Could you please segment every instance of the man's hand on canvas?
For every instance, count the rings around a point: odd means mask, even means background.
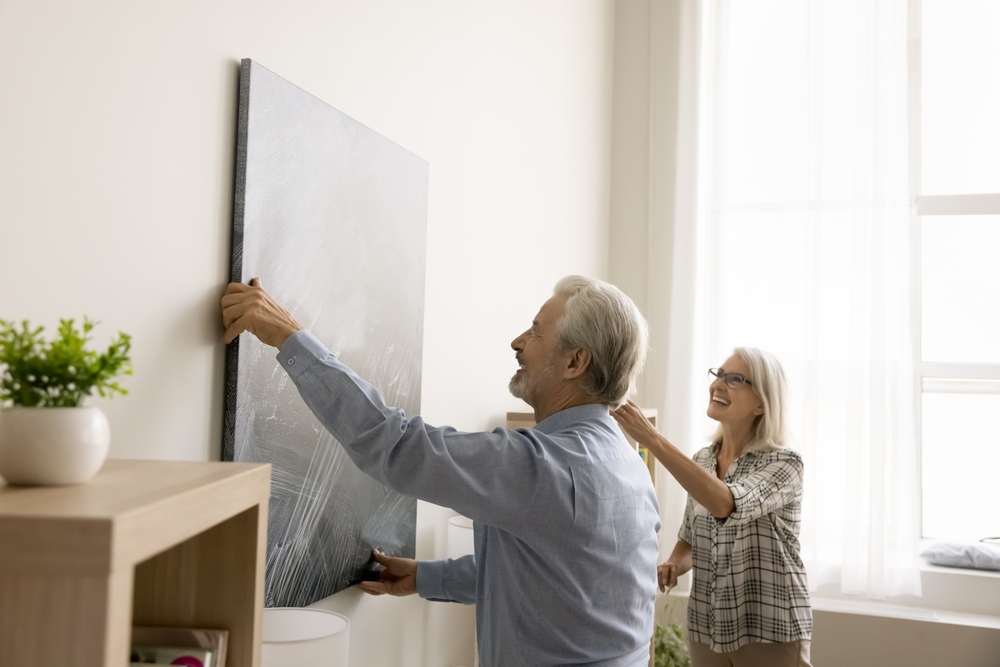
[[[230,283],[221,301],[223,322],[225,328],[224,341],[228,344],[244,331],[252,333],[262,342],[280,349],[287,338],[303,328],[290,314],[273,300],[262,288],[259,280],[255,277],[249,285],[238,283]]]
[[[368,581],[362,582],[357,586],[370,595],[380,595],[387,594],[395,596],[404,596],[416,593],[416,574],[418,562],[412,559],[386,556],[377,550],[373,550],[373,558],[385,568],[379,574],[379,581]]]

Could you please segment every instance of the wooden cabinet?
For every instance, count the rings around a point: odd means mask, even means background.
[[[95,478],[86,484],[61,487],[20,487],[0,485],[0,666],[123,667],[128,664],[131,625],[218,628],[229,630],[228,667],[259,667],[267,510],[270,491],[270,466],[266,464],[109,460]]]

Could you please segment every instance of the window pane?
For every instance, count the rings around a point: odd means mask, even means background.
[[[922,403],[923,533],[925,537],[960,540],[973,540],[1000,535],[1000,514],[997,510],[997,495],[996,472],[1000,464],[1000,433],[995,429],[996,416],[1000,414],[1000,394],[942,393],[924,393]]]
[[[1000,248],[1000,216],[937,216],[922,218],[922,306],[922,357],[926,361],[970,363],[1000,363],[1000,272],[997,267]]]
[[[1000,192],[1000,92],[1000,3],[995,0],[924,0],[922,4],[922,110],[922,195]]]

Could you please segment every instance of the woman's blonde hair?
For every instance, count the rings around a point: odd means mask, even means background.
[[[784,371],[778,359],[773,355],[757,348],[747,347],[736,347],[734,352],[746,365],[751,388],[762,401],[764,412],[756,419],[754,436],[743,451],[768,451],[785,448],[790,445],[786,421],[787,403],[787,383]],[[723,431],[721,423],[712,438],[712,443],[722,443]]]

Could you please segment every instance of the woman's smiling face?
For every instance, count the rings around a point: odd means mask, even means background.
[[[751,385],[753,378],[749,377],[749,371],[746,365],[739,356],[734,354],[718,369],[720,373],[737,373],[745,377],[748,381],[734,388],[729,387],[722,378],[716,377],[709,386],[710,400],[707,411],[709,417],[721,423],[738,424],[745,422],[752,423],[756,418],[764,413],[763,403]]]

